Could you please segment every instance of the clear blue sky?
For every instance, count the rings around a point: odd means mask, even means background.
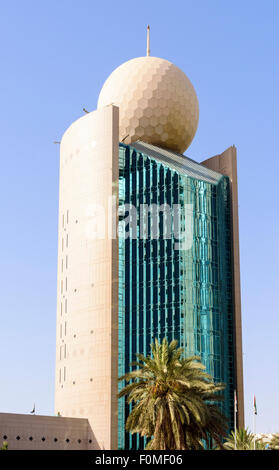
[[[0,276],[1,287],[0,382],[0,411],[29,413],[35,401],[38,414],[52,414],[54,406],[55,335],[59,146],[53,144],[53,140],[59,140],[68,126],[83,114],[82,108],[95,109],[99,92],[104,81],[114,68],[130,58],[145,55],[146,24],[151,24],[151,55],[162,57],[174,62],[189,76],[197,91],[200,105],[200,119],[198,132],[186,155],[198,161],[221,152],[234,143],[238,150],[239,192],[245,402],[246,424],[252,429],[252,399],[255,392],[258,406],[257,432],[279,432],[278,390],[279,386],[278,347],[279,319],[278,292],[279,288],[278,155],[279,63],[278,58],[279,36],[278,28],[279,4],[278,0],[236,0],[232,1],[216,0],[128,1],[58,0],[2,0],[0,12],[1,174],[1,214],[2,228],[0,234],[1,263]]]

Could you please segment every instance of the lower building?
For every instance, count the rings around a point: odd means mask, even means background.
[[[89,424],[87,419],[68,418],[51,416],[46,416],[30,415],[7,413],[0,413],[0,449],[2,446],[2,442],[7,442],[9,450],[85,450],[96,449],[96,443],[90,431]]]

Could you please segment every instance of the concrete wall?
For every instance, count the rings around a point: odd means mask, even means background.
[[[89,436],[89,424],[87,419],[83,419],[45,416],[28,415],[5,413],[0,413],[0,448],[3,441],[8,441],[8,450],[85,450],[94,448],[94,442]]]
[[[64,135],[61,144],[60,171],[59,228],[57,307],[56,377],[55,412],[67,417],[85,417],[89,420],[96,449],[117,449],[117,389],[118,367],[118,244],[117,239],[111,239],[108,229],[111,219],[109,207],[112,196],[116,195],[116,206],[118,206],[118,143],[119,139],[118,108],[114,106],[108,106],[88,114],[71,125]]]
[[[236,371],[237,394],[238,402],[238,427],[244,428],[244,401],[243,378],[243,365],[242,342],[241,300],[240,275],[239,237],[238,197],[237,172],[236,146],[231,146],[221,154],[201,162],[205,166],[229,177],[230,179],[231,191],[232,201],[231,199],[232,226],[233,234],[232,232],[233,244],[232,248],[233,254],[233,264],[234,300],[235,319]]]

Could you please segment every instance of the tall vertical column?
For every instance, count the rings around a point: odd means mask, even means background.
[[[238,196],[236,146],[231,146],[221,154],[201,162],[205,166],[229,177],[231,188],[231,203],[232,225],[232,238],[233,244],[232,248],[233,254],[233,275],[234,297],[235,342],[236,374],[236,379],[238,403],[238,427],[244,428],[244,401],[243,378],[243,366],[242,343],[241,301],[240,274],[239,240]]]
[[[112,215],[111,206],[114,195],[116,208],[118,203],[119,108],[111,105],[85,115],[71,125],[64,135],[61,144],[60,169],[59,226],[56,360],[55,412],[67,417],[81,417],[88,418],[92,431],[88,448],[117,449],[117,392],[118,340],[118,240],[111,237]]]

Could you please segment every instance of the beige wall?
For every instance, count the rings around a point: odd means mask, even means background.
[[[117,448],[117,419],[118,303],[118,260],[117,239],[111,240],[106,222],[105,232],[101,234],[103,215],[109,220],[109,200],[114,193],[118,197],[118,143],[119,137],[118,108],[114,106],[107,106],[84,116],[70,126],[64,135],[61,144],[60,171],[58,276],[57,315],[56,383],[55,402],[55,412],[67,417],[87,417],[96,440],[96,448],[112,449]],[[96,239],[93,233],[97,231],[102,239]]]
[[[235,146],[231,146],[221,154],[201,162],[205,166],[229,177],[231,185],[231,193],[232,197],[231,206],[233,226],[233,251],[234,269],[233,273],[234,283],[234,298],[235,320],[236,357],[236,374],[238,405],[238,427],[244,427],[244,401],[243,378],[242,336],[241,309],[240,269],[239,244],[239,229],[238,206],[237,164],[236,148]]]
[[[8,441],[8,450],[84,450],[94,448],[94,443],[91,437],[89,437],[89,425],[87,419],[77,419],[58,417],[30,415],[4,413],[0,413],[0,448],[3,441]],[[92,442],[88,442],[91,438]]]

